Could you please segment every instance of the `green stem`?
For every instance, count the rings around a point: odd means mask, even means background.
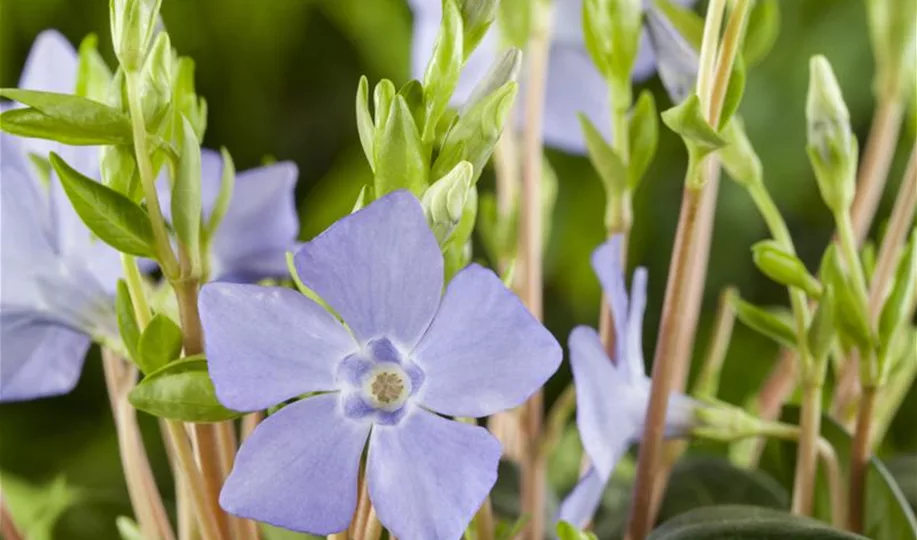
[[[735,313],[732,307],[733,298],[738,294],[735,288],[727,287],[720,296],[713,333],[701,371],[695,384],[693,395],[698,399],[702,400],[715,398],[718,391],[721,371],[731,338],[735,319]]]
[[[147,144],[147,135],[142,107],[140,89],[140,72],[134,71],[126,71],[126,81],[128,98],[133,134],[135,153],[142,185],[154,236],[154,246],[156,254],[164,275],[172,280],[177,274],[177,262],[173,253],[164,219],[161,210],[155,185],[155,178]]]
[[[140,327],[143,328],[147,326],[151,319],[151,310],[147,300],[143,283],[143,279],[138,267],[137,262],[135,257],[121,252],[121,260],[125,281],[134,309],[134,313]]]
[[[867,487],[866,479],[868,468],[868,463],[871,452],[870,443],[870,434],[877,393],[881,389],[873,386],[864,386],[858,413],[851,454],[849,516],[849,529],[854,532],[862,532],[864,523],[864,508],[867,495],[866,491]]]
[[[812,514],[814,490],[817,472],[817,462],[818,442],[822,411],[822,387],[818,384],[814,384],[804,379],[801,411],[800,430],[793,494],[792,509],[793,513],[807,516]]]

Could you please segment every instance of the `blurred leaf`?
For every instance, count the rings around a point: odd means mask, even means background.
[[[374,154],[373,145],[373,140],[375,127],[369,110],[368,101],[368,79],[363,75],[359,82],[356,98],[356,117],[358,133],[363,151],[369,163],[370,168],[374,169],[374,163],[373,158]]]
[[[653,94],[645,89],[640,95],[634,108],[629,126],[629,135],[630,161],[628,165],[628,184],[631,190],[635,190],[646,172],[656,153],[659,134],[658,124],[659,118]]]
[[[556,530],[557,536],[559,540],[597,540],[597,537],[593,533],[582,531],[567,522],[561,522],[557,524]]]
[[[620,198],[627,189],[628,185],[628,171],[620,157],[604,139],[599,131],[585,114],[579,112],[578,116],[585,140],[589,158],[603,182],[606,192],[606,196],[609,202]]]
[[[143,540],[142,534],[136,522],[131,518],[124,516],[119,516],[116,520],[116,525],[122,540]]]
[[[789,495],[786,489],[775,480],[764,472],[737,468],[725,460],[709,457],[689,457],[679,461],[673,470],[669,485],[660,507],[658,521],[663,522],[697,508],[730,504],[783,509],[789,506]]]
[[[190,260],[192,275],[200,271],[201,259],[200,239],[202,206],[201,183],[201,149],[193,127],[186,117],[182,117],[182,125],[183,141],[177,176],[172,187],[171,216],[175,234]]]
[[[888,471],[896,480],[904,496],[907,500],[913,510],[917,513],[917,454],[904,455],[893,458],[887,462],[887,467]]]
[[[292,531],[278,527],[273,526],[266,523],[259,523],[265,540],[321,540],[325,537],[320,537]]]
[[[771,50],[776,42],[780,32],[780,9],[778,0],[760,0],[755,3],[749,16],[746,34],[743,45],[743,55],[746,65],[752,66],[763,60]]]
[[[122,279],[118,279],[115,301],[116,314],[119,331],[122,341],[127,349],[132,361],[137,362],[140,357],[138,353],[138,347],[141,334],[136,318],[134,308],[126,282]]]
[[[224,147],[220,149],[222,161],[222,170],[220,186],[217,197],[203,233],[204,233],[203,242],[207,245],[215,234],[219,227],[231,203],[235,188],[236,171],[234,162],[231,155],[227,149]]]
[[[423,102],[426,109],[421,129],[423,142],[428,145],[434,141],[437,123],[448,105],[459,79],[464,61],[463,49],[463,19],[457,0],[443,0],[441,4],[443,9],[440,25],[430,58],[427,64],[423,78]]]
[[[320,6],[325,13],[351,41],[366,62],[375,73],[384,74],[397,80],[404,80],[408,78],[408,63],[404,60],[409,57],[411,30],[409,12],[403,0],[374,0],[370,2],[363,0],[319,0]]]
[[[189,422],[217,422],[235,418],[243,414],[225,408],[217,399],[213,385],[208,373],[206,360],[203,355],[195,355],[169,364],[145,377],[130,393],[129,401],[138,409],[158,417]]]
[[[183,336],[180,327],[168,317],[161,313],[157,313],[152,319],[140,336],[137,348],[137,361],[141,370],[145,374],[151,374],[164,367],[170,362],[178,358],[181,353]]]
[[[90,230],[102,240],[119,251],[140,257],[153,258],[153,232],[147,212],[125,196],[82,174],[75,170],[56,154],[52,152],[50,160],[75,211]]]
[[[534,2],[530,0],[502,0],[500,3],[500,10],[498,20],[502,36],[513,46],[520,49],[524,49],[528,43],[532,25],[533,7]]]
[[[672,0],[653,0],[653,6],[673,25],[680,35],[684,37],[691,46],[696,50],[700,50],[703,35],[704,19],[690,8]]]
[[[3,130],[16,135],[56,140],[63,143],[77,145],[120,144],[132,142],[130,119],[119,110],[90,99],[73,95],[15,89],[0,89],[0,96],[23,103],[29,108],[8,111],[0,115],[0,124]]]
[[[510,540],[519,536],[528,521],[527,516],[522,516],[514,521],[504,520],[500,520],[497,524],[495,532],[495,540]]]
[[[54,527],[57,522],[66,511],[80,502],[85,496],[81,490],[71,487],[63,477],[59,477],[44,485],[33,485],[4,471],[2,484],[4,499],[17,525],[28,540],[52,540]]]
[[[663,122],[673,131],[682,137],[689,149],[694,147],[703,155],[724,146],[725,142],[707,121],[702,113],[700,101],[696,94],[692,94],[682,103],[667,110],[662,113]]]
[[[733,307],[739,320],[747,326],[772,339],[787,348],[794,349],[797,343],[797,337],[793,328],[785,321],[773,313],[747,302],[736,296],[733,301]]]
[[[725,505],[697,509],[670,520],[652,532],[648,540],[780,540],[790,538],[798,540],[853,540],[866,538],[855,534],[830,528],[827,524],[809,518],[793,515],[782,511],[752,506]]]
[[[728,83],[725,97],[717,128],[718,130],[722,130],[729,122],[737,110],[741,102],[744,93],[746,81],[746,66],[742,57],[738,56],[735,61]]]

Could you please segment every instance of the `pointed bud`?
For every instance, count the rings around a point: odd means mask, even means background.
[[[835,244],[831,243],[823,256],[820,271],[820,275],[826,286],[830,286],[834,294],[835,311],[834,315],[836,328],[841,335],[863,352],[871,351],[875,340],[867,316],[867,300],[858,293],[847,273]]]
[[[113,47],[120,63],[127,71],[136,71],[141,68],[156,26],[162,0],[110,0],[110,21]]]
[[[98,51],[98,37],[94,34],[90,34],[80,43],[78,55],[79,59],[75,94],[101,102],[105,102],[112,77],[111,71]]]
[[[808,142],[807,149],[823,200],[833,212],[845,212],[849,207],[854,196],[857,161],[857,142],[851,130],[849,113],[840,90],[839,84],[829,63],[825,57],[818,55],[810,59],[810,81],[806,107]]]
[[[443,245],[455,229],[462,217],[465,205],[472,182],[474,170],[472,164],[466,161],[461,161],[447,174],[429,187],[423,197],[423,206],[432,230],[439,243]]]
[[[160,135],[170,119],[168,114],[170,110],[172,99],[172,79],[173,53],[169,37],[166,32],[161,32],[157,36],[144,64],[142,74],[141,101],[143,109],[143,115],[149,131]],[[180,124],[175,127],[180,130]]]
[[[776,282],[789,287],[795,287],[802,290],[811,298],[818,299],[822,293],[822,287],[818,280],[809,273],[800,259],[794,254],[786,249],[777,242],[772,240],[766,240],[756,243],[752,248],[754,263],[763,273]]]
[[[790,349],[796,349],[798,345],[797,338],[795,331],[788,321],[788,317],[773,310],[767,310],[746,302],[737,296],[733,298],[732,306],[738,319],[750,328],[772,339],[783,346]]]
[[[826,358],[830,352],[836,334],[834,317],[835,309],[834,293],[831,287],[827,286],[822,294],[816,311],[813,319],[808,329],[808,342],[809,350],[813,358],[820,360]]]
[[[583,29],[586,48],[600,73],[614,81],[616,87],[630,87],[630,79],[637,53],[642,26],[643,0],[583,0]]]
[[[901,257],[895,277],[894,285],[883,306],[879,321],[879,337],[880,351],[885,352],[890,350],[897,334],[907,326],[912,308],[908,309],[908,304],[914,301],[915,288],[917,288],[917,228],[911,235],[910,241]]]
[[[464,59],[468,58],[483,38],[494,21],[500,4],[499,0],[460,0],[460,6],[463,23],[463,38]]]

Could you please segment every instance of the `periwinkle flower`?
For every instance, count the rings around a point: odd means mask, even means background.
[[[52,141],[14,137],[0,133],[0,166],[2,170],[2,286],[0,290],[0,401],[27,400],[67,393],[77,384],[86,352],[93,340],[116,345],[119,339],[114,309],[114,292],[122,271],[118,252],[93,236],[74,211],[55,173],[48,174],[32,162],[32,156],[45,159],[52,150],[89,178],[100,178],[98,148],[65,145]],[[282,163],[241,173],[236,180],[235,191],[225,215],[210,244],[211,276],[219,279],[249,281],[286,275],[285,252],[294,248],[299,226],[293,198],[297,170],[292,163]],[[76,87],[77,53],[64,36],[53,30],[40,33],[27,59],[19,87],[68,94]],[[217,153],[205,150],[202,154],[202,193],[205,215],[212,211],[219,188],[223,162]],[[168,202],[167,182],[161,182],[160,198]]]
[[[296,252],[294,262],[302,283],[321,297],[341,317],[343,323],[307,297],[289,289],[225,283],[207,284],[201,291],[200,306],[211,376],[221,403],[237,411],[263,410],[283,401],[313,393],[269,416],[243,444],[220,496],[221,506],[233,514],[312,534],[329,534],[346,529],[355,510],[361,456],[368,440],[365,481],[380,522],[400,539],[457,540],[495,482],[501,446],[485,429],[439,416],[481,417],[522,404],[557,369],[563,355],[557,342],[492,272],[474,264],[459,272],[443,292],[443,258],[418,200],[406,191],[396,191],[340,221]]]
[[[641,434],[649,397],[650,381],[646,374],[642,350],[642,321],[645,308],[647,275],[644,268],[635,270],[629,299],[625,287],[624,272],[621,263],[621,238],[617,235],[593,252],[592,264],[612,308],[616,336],[614,360],[609,359],[598,335],[592,328],[581,326],[574,329],[569,339],[570,359],[577,395],[577,424],[585,451],[591,460],[590,468],[561,506],[559,519],[584,528],[596,511],[607,483],[617,463],[632,443],[638,441]],[[674,394],[670,398],[665,427],[667,436],[686,435],[695,424],[696,402],[682,395]]]
[[[547,145],[572,153],[586,154],[586,147],[577,115],[581,111],[588,116],[609,141],[611,111],[608,96],[608,85],[593,63],[586,50],[582,26],[582,0],[557,0],[554,7],[554,19],[548,64],[544,117],[544,140]],[[412,75],[421,80],[430,57],[439,28],[442,9],[441,0],[409,0],[414,14],[414,31],[412,49]],[[501,47],[498,24],[494,24],[468,59],[452,98],[452,103],[457,105],[467,101],[476,83],[483,78],[499,56]],[[643,81],[654,74],[656,67],[653,48],[645,32],[641,37],[639,53],[634,65],[632,76],[635,81]],[[523,70],[520,83],[525,86],[525,74]],[[519,95],[524,97],[525,91],[521,90]],[[520,113],[517,117],[521,125]]]

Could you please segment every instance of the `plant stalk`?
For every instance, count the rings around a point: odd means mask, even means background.
[[[522,196],[520,242],[523,277],[523,302],[536,319],[541,320],[543,313],[543,252],[542,188],[543,118],[550,44],[552,9],[550,5],[536,3],[532,34],[528,47],[528,81],[524,106],[525,128],[523,139]],[[538,447],[541,437],[543,413],[543,394],[538,390],[524,406],[524,431],[527,442],[521,478],[522,512],[530,516],[525,528],[527,537],[541,539],[545,533],[546,464]]]
[[[692,394],[696,399],[705,400],[714,399],[718,393],[721,371],[731,339],[736,315],[732,307],[733,299],[739,294],[734,287],[728,287],[720,294],[712,338],[707,348],[707,353],[700,372],[694,386]]]
[[[170,440],[177,464],[181,470],[190,494],[195,511],[198,517],[198,523],[201,535],[204,540],[222,540],[227,537],[220,529],[215,514],[211,511],[203,479],[195,463],[193,452],[185,431],[181,423],[173,420],[167,420],[166,424]]]
[[[813,498],[817,469],[817,443],[819,436],[821,417],[821,387],[816,383],[805,383],[803,389],[800,424],[800,431],[793,491],[792,510],[794,514],[808,516],[812,514]]]
[[[854,435],[851,458],[850,482],[849,515],[848,529],[854,532],[862,532],[864,524],[864,508],[867,497],[867,476],[869,459],[871,454],[870,441],[870,432],[876,397],[877,388],[868,385],[863,391],[858,414],[856,428]]]

